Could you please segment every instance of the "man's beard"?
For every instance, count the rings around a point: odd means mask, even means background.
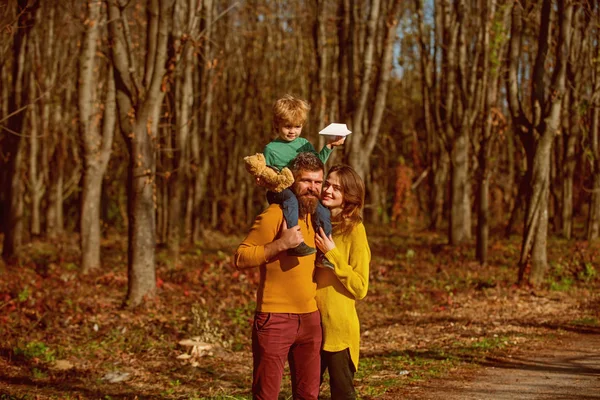
[[[313,215],[316,211],[318,203],[318,194],[310,192],[311,191],[307,191],[302,194],[297,196],[298,201],[299,205],[299,216],[305,216],[309,214]],[[312,194],[314,197],[309,196]]]

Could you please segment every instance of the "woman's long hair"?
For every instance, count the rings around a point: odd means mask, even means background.
[[[333,232],[337,234],[345,235],[349,234],[358,223],[362,222],[362,211],[364,206],[365,190],[365,186],[363,181],[353,168],[347,165],[340,164],[333,166],[327,174],[336,173],[340,183],[343,198],[342,207],[342,211],[335,217],[332,216],[332,221]]]

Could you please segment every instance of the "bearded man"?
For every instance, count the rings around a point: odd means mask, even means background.
[[[299,201],[299,225],[287,228],[280,205],[273,204],[257,217],[248,235],[237,249],[234,260],[237,269],[260,267],[260,276],[252,334],[253,368],[253,381],[252,390],[254,399],[277,400],[286,359],[290,365],[293,399],[317,399],[320,385],[320,350],[322,338],[319,312],[315,302],[316,285],[313,281],[315,255],[296,257],[287,254],[287,249],[293,248],[302,242],[314,247],[315,233],[311,219],[317,207],[323,181],[323,164],[314,153],[300,153],[289,165],[296,179],[292,188]]]

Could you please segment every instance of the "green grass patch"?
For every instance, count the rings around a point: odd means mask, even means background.
[[[32,341],[18,346],[13,349],[13,352],[16,357],[26,361],[37,359],[43,362],[51,362],[55,360],[55,352],[46,345],[45,343],[36,341]]]
[[[355,377],[360,384],[358,388],[360,394],[365,397],[376,398],[393,388],[401,387],[411,382],[417,382],[441,376],[445,374],[462,362],[458,357],[441,349],[420,352],[408,351],[398,352],[394,351],[383,355],[369,356],[361,358],[359,369]]]
[[[577,319],[572,322],[574,325],[589,326],[596,327],[600,325],[598,319],[594,317],[585,317],[583,318]]]

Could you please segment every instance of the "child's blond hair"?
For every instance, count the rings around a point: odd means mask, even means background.
[[[278,128],[287,124],[294,126],[300,125],[304,125],[307,119],[308,113],[310,106],[307,102],[301,99],[293,97],[292,95],[286,94],[275,102],[273,106],[273,128],[277,130]]]

